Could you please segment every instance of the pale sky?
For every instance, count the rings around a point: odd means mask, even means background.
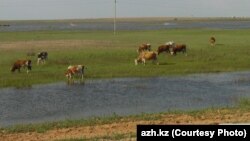
[[[232,17],[234,16],[239,17],[250,17],[250,0],[117,0],[117,17]],[[114,16],[114,0],[0,0],[0,20],[27,20],[60,19],[75,19],[98,18],[110,18]]]

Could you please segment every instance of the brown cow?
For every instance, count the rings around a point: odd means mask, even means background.
[[[174,45],[171,49],[170,47],[170,51],[171,55],[175,55],[178,53],[176,52],[181,52],[186,54],[187,56],[186,49],[187,48],[185,44],[178,44]]]
[[[138,47],[137,52],[140,53],[143,51],[151,51],[151,44],[147,43],[148,44],[142,44]]]
[[[157,59],[157,53],[152,51],[143,51],[145,52],[141,52],[137,58],[136,60],[135,58],[135,65],[138,65],[138,62],[143,63],[145,65],[146,64],[146,60],[152,60],[154,63]]]
[[[18,72],[21,72],[20,68],[21,69],[22,68],[26,68],[27,67],[26,73],[27,72],[28,74],[31,69],[32,69],[31,60],[17,60],[13,65],[11,69],[11,72],[15,72],[15,71],[17,68]]]
[[[216,41],[215,37],[210,37],[209,41],[211,46],[214,46]]]
[[[71,79],[72,81],[74,76],[78,76],[81,77],[81,82],[83,79],[84,72],[85,66],[83,65],[73,65],[75,66],[70,65],[67,69],[66,73],[65,71],[65,75],[68,79],[68,83],[69,81],[70,83]]]
[[[160,45],[157,50],[157,53],[158,55],[163,52],[170,53],[170,49],[172,46],[173,45],[165,44],[164,45]]]

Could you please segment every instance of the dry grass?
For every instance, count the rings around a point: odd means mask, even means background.
[[[25,41],[7,42],[1,42],[0,47],[0,49],[12,50],[19,49],[17,50],[24,49],[42,49],[44,50],[56,48],[64,49],[68,49],[73,47],[78,48],[83,48],[87,46],[100,47],[110,46],[113,42],[114,41],[92,40],[43,40],[39,41]]]

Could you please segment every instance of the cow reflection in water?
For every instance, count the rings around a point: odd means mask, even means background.
[[[84,84],[84,76],[83,78],[84,73],[84,69],[85,69],[87,68],[83,65],[70,65],[67,69],[66,73],[65,71],[65,75],[67,78],[67,83],[69,84],[73,84],[74,82],[74,78],[78,79],[76,78],[78,78],[80,83]]]

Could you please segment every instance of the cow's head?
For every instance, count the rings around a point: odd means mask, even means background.
[[[29,71],[33,70],[32,69],[31,60],[27,60],[25,63],[25,66],[27,66],[27,71],[26,71],[28,75]]]
[[[147,46],[147,50],[151,51],[151,44],[147,43],[146,46]]]
[[[170,49],[169,47],[170,54],[173,55],[175,54],[174,48],[172,46]]]
[[[16,68],[17,69],[19,68],[14,64],[11,69],[11,72],[15,72]]]
[[[137,63],[142,63],[142,57],[140,56],[134,60],[136,66],[137,65],[139,64]]]
[[[72,78],[72,75],[70,71],[69,70],[65,72],[65,76],[69,79],[68,80]]]
[[[32,66],[31,62],[32,64],[31,60],[27,60],[26,63],[26,67],[27,65],[28,70],[32,70]]]

